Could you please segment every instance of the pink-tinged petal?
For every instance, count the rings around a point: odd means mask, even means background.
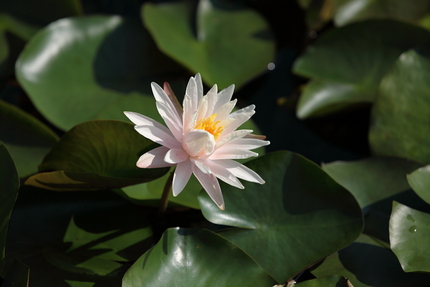
[[[198,121],[203,119],[207,116],[206,115],[208,107],[208,104],[207,97],[203,97],[200,101],[199,106],[198,104],[197,115],[196,121]],[[195,124],[193,124],[195,123],[191,124],[190,128],[194,128]]]
[[[156,168],[172,166],[172,164],[166,163],[164,160],[164,158],[169,149],[163,146],[162,146],[151,150],[141,156],[138,160],[136,164],[137,167],[142,168]]]
[[[176,196],[182,191],[188,182],[192,173],[192,165],[190,160],[185,160],[187,161],[180,162],[176,167],[173,179],[172,188],[173,195]]]
[[[270,143],[271,142],[253,138],[248,138],[248,135],[241,138],[237,139],[226,144],[221,147],[221,148],[228,149],[238,149],[251,150],[262,147],[262,146],[266,146],[270,144]]]
[[[227,145],[225,145],[220,148],[215,150],[215,152],[208,158],[212,160],[229,159],[244,159],[252,157],[257,157],[258,153],[251,151],[238,147]]]
[[[214,112],[214,108],[217,101],[218,91],[217,85],[215,84],[208,92],[205,97],[206,98],[208,103],[208,107],[206,113],[204,117],[207,118],[211,116]]]
[[[173,135],[178,141],[182,141],[183,133],[182,123],[182,119],[175,118],[177,117],[172,114],[172,112],[169,107],[164,104],[160,102],[157,102],[156,105],[159,113]]]
[[[254,104],[244,108],[236,111],[229,115],[229,118],[233,118],[235,120],[230,125],[226,127],[223,133],[227,134],[234,131],[235,130],[252,117],[253,114],[255,114],[255,108]]]
[[[229,171],[223,166],[217,163],[217,161],[205,160],[201,162],[206,166],[208,166],[212,174],[213,174],[218,178],[228,184],[240,189],[244,189],[244,187],[238,179]]]
[[[170,164],[176,164],[184,161],[188,159],[189,157],[187,153],[182,149],[171,149],[165,154],[164,161]]]
[[[127,118],[131,121],[136,125],[154,125],[159,124],[159,123],[152,119],[148,117],[135,112],[126,111],[122,112],[127,116]],[[164,128],[167,130],[167,129],[165,126]]]
[[[180,148],[181,144],[175,139],[169,130],[160,124],[156,125],[158,126],[141,125],[137,125],[133,128],[138,132],[145,137],[159,144],[169,148]],[[157,125],[159,125],[165,128],[162,128]]]
[[[215,121],[221,121],[227,118],[235,106],[237,101],[236,99],[232,101],[227,102],[213,112],[217,114],[217,116],[215,119]]]
[[[204,173],[206,174],[210,174],[212,173],[209,167],[204,164],[199,160],[192,160],[192,163]]]
[[[176,96],[171,88],[170,84],[168,82],[164,82],[164,84],[163,89],[170,99],[178,114],[181,115],[182,115],[183,111],[182,107],[179,102]]]
[[[196,129],[184,135],[184,137],[182,145],[186,152],[192,157],[205,155],[207,156],[213,153],[215,149],[216,143],[212,134],[208,133],[207,131]]]
[[[201,76],[199,73],[197,73],[194,78],[196,83],[197,91],[197,100],[200,101],[203,96],[203,86]]]
[[[193,172],[196,177],[209,196],[217,205],[221,210],[224,210],[225,208],[224,202],[220,186],[218,181],[216,177],[212,174],[207,174],[203,173],[200,169],[194,166],[193,167]]]
[[[239,130],[230,133],[226,135],[225,136],[224,131],[221,136],[218,138],[216,146],[217,149],[226,144],[230,142],[244,137],[252,132],[252,130]]]
[[[220,160],[216,162],[223,166],[235,176],[242,179],[252,182],[263,184],[266,182],[257,174],[257,173],[245,166],[233,160]]]
[[[168,116],[177,122],[181,122],[182,118],[182,115],[181,110],[178,110],[177,106],[172,102],[171,97],[167,95],[163,89],[157,84],[153,82],[151,84],[151,88],[155,98],[157,102],[163,103],[168,109],[169,114]]]
[[[216,104],[215,104],[214,108],[215,112],[217,110],[223,105],[230,101],[232,101],[231,100],[235,86],[234,85],[230,85],[228,88],[224,89],[218,93],[217,100]]]

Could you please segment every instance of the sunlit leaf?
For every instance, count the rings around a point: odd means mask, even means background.
[[[355,161],[344,162],[338,161],[327,164],[323,164],[322,168],[326,172],[335,180],[351,192],[355,197],[362,208],[385,198],[392,196],[410,188],[405,176],[417,168],[421,165],[412,161],[399,158],[381,157],[371,157]]]
[[[313,45],[309,46],[305,53],[295,63],[294,70],[297,74],[314,79],[305,91],[304,96],[299,100],[297,115],[302,118],[329,113],[351,104],[365,102],[374,102],[378,86],[382,78],[402,52],[426,42],[430,34],[425,29],[404,23],[390,20],[372,20],[356,23],[329,31]]]
[[[167,172],[169,168],[151,169],[141,169],[136,167],[136,162],[140,155],[155,147],[153,142],[143,137],[134,130],[133,125],[125,122],[104,120],[94,120],[77,125],[63,136],[58,144],[54,146],[44,159],[39,168],[40,173],[29,178],[25,183],[37,186],[56,190],[91,189],[117,188],[153,180],[162,176]]]
[[[0,100],[0,139],[7,145],[14,160],[20,177],[24,177],[37,172],[37,166],[42,162],[43,158],[54,144],[58,142],[58,138],[49,128],[32,116],[12,105]]]
[[[430,214],[421,212],[399,203],[395,202],[393,204],[393,209],[390,220],[390,238],[391,248],[399,260],[402,267],[405,272],[430,272],[430,255],[428,239],[430,235]]]
[[[167,81],[166,74],[172,73],[179,68],[157,50],[150,37],[138,20],[123,18],[119,16],[87,16],[78,18],[66,18],[52,23],[40,31],[33,37],[19,57],[16,67],[18,79],[39,111],[50,121],[61,129],[67,130],[77,124],[91,119],[106,118],[125,120],[122,110],[132,110],[152,117],[156,110],[153,97],[150,90],[150,81]]]
[[[17,172],[13,161],[9,153],[4,144],[0,141],[0,211],[0,275],[3,270],[5,262],[5,245],[9,222],[13,207],[14,207],[18,192],[19,184],[19,180]]]
[[[240,6],[235,9],[229,10],[222,8],[208,0],[199,0],[196,12],[194,1],[183,0],[174,2],[154,4],[149,2],[144,4],[142,12],[142,17],[145,25],[152,35],[161,50],[196,73],[201,73],[203,80],[211,86],[217,83],[221,89],[233,84],[240,87],[250,80],[263,72],[267,69],[267,64],[274,60],[275,43],[272,37],[269,26],[262,16],[252,9]]]
[[[253,286],[271,286],[276,282],[266,273],[245,253],[235,245],[216,234],[204,229],[189,229],[176,228],[165,231],[160,241],[137,260],[124,276],[122,287],[165,286],[207,286],[219,287],[230,286],[239,286],[245,282],[252,282]]]
[[[225,210],[221,211],[210,199],[205,192],[200,192],[199,199],[204,216],[210,221],[217,224],[238,227],[220,232],[221,235],[237,245],[253,258],[258,264],[279,282],[285,282],[304,268],[308,267],[320,259],[350,244],[362,232],[362,213],[357,203],[352,195],[333,180],[315,164],[296,154],[289,152],[278,152],[268,154],[251,161],[245,165],[255,171],[267,182],[263,185],[243,181],[246,190],[240,190],[225,184],[221,185],[225,201]]]
[[[381,83],[378,96],[373,106],[371,118],[371,125],[369,133],[369,142],[374,153],[378,155],[394,156],[408,158],[426,164],[430,163],[430,126],[428,122],[430,115],[430,49],[424,48],[422,49],[412,49],[402,54],[396,62],[391,70],[384,78]]]
[[[430,204],[430,165],[419,168],[407,176],[408,183],[419,196],[428,203]]]

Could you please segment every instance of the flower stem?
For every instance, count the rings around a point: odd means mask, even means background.
[[[168,201],[171,189],[172,189],[172,184],[174,172],[172,171],[169,176],[164,187],[162,195],[160,202],[158,213],[160,215],[164,214],[164,213],[166,210],[168,205]]]

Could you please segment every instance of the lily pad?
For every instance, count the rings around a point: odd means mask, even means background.
[[[344,162],[340,161],[322,165],[323,170],[328,173],[331,177],[351,192],[355,196],[362,209],[374,203],[409,189],[410,188],[407,181],[406,175],[421,166],[420,164],[409,160],[399,158],[387,157],[371,157],[355,161]]]
[[[430,214],[424,213],[394,201],[393,205],[393,209],[390,220],[390,238],[391,248],[399,260],[402,267],[405,272],[430,272],[430,255],[428,239],[430,235]]]
[[[275,44],[268,24],[263,17],[251,8],[246,8],[242,5],[229,10],[225,7],[221,7],[210,0],[199,0],[195,12],[195,2],[187,0],[164,3],[145,3],[142,10],[142,18],[145,25],[152,35],[161,50],[191,70],[195,73],[201,73],[203,80],[210,86],[218,84],[220,88],[225,88],[234,83],[239,88],[253,78],[267,70],[267,65],[274,60]]]
[[[428,203],[430,204],[430,165],[427,165],[416,170],[407,176],[407,179],[409,184],[416,193],[424,200]]]
[[[215,233],[202,229],[193,229],[173,228],[165,231],[159,242],[152,248],[139,258],[127,272],[124,277],[122,287],[139,286],[209,286],[239,286],[246,282],[252,282],[252,286],[271,286],[276,282],[243,251],[233,244]]]
[[[58,142],[58,136],[45,125],[32,116],[12,105],[0,100],[0,138],[8,147],[16,165],[17,171],[21,178],[37,172],[37,167],[42,161],[44,156],[48,153],[52,146]]]
[[[371,117],[371,124],[369,132],[369,140],[372,151],[377,155],[393,156],[407,158],[426,164],[430,164],[430,136],[430,126],[428,122],[430,115],[430,48],[420,48],[418,49],[412,49],[402,54],[396,62],[390,72],[386,74],[381,83],[378,96],[373,106]]]
[[[282,151],[268,154],[246,163],[247,166],[259,174],[267,182],[263,185],[244,182],[245,190],[240,191],[225,184],[221,185],[225,201],[225,210],[221,211],[213,203],[204,191],[199,194],[199,199],[203,214],[209,221],[217,224],[237,227],[219,233],[242,249],[279,282],[285,282],[303,269],[309,267],[322,258],[346,246],[355,240],[361,232],[363,227],[363,222],[361,210],[354,198],[350,193],[338,184],[316,165],[303,157],[291,152]]]
[[[78,18],[65,18],[52,23],[37,33],[28,43],[25,49],[21,54],[16,64],[17,78],[26,91],[38,110],[52,123],[62,129],[67,130],[80,123],[89,120],[99,118],[125,119],[122,113],[124,108],[150,115],[155,111],[155,102],[150,90],[150,81],[166,80],[167,75],[173,73],[178,70],[178,66],[157,50],[149,35],[138,20],[125,18],[118,16],[86,16]],[[153,104],[147,105],[150,100]],[[116,113],[111,110],[116,108]]]
[[[0,203],[1,201],[0,210],[0,275],[3,270],[5,262],[5,245],[9,222],[12,211],[17,197],[19,185],[19,180],[17,172],[13,161],[9,153],[4,144],[0,141]]]
[[[25,183],[36,186],[56,190],[96,189],[117,188],[153,180],[162,176],[169,170],[168,168],[152,169],[140,169],[135,166],[140,155],[156,146],[153,142],[141,136],[134,130],[133,125],[125,122],[105,120],[94,120],[78,125],[65,134],[46,156],[39,167],[39,173],[29,178]]]
[[[302,76],[309,77],[313,80],[304,92],[304,96],[299,101],[297,113],[300,118],[306,118],[312,116],[326,114],[355,103],[370,102],[374,101],[377,93],[377,89],[382,78],[388,71],[401,53],[413,47],[425,43],[429,37],[429,32],[413,25],[391,20],[369,20],[334,29],[326,33],[299,58],[294,65],[294,72]]]

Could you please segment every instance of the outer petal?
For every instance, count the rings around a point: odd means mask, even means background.
[[[172,164],[166,163],[164,160],[164,158],[169,149],[163,146],[156,148],[149,151],[141,156],[138,160],[136,164],[139,168],[156,168],[172,166]]]
[[[225,89],[224,89],[218,93],[217,101],[214,107],[214,110],[216,110],[220,108],[223,105],[231,100],[235,86],[233,85],[232,85]]]
[[[224,137],[220,136],[220,137],[217,141],[217,149],[224,145],[228,143],[239,139],[244,137],[252,132],[252,130],[237,130],[239,131],[235,131],[223,136]]]
[[[176,196],[182,191],[188,182],[192,173],[192,164],[190,160],[185,160],[187,161],[180,162],[176,167],[173,179],[172,188],[173,195]]]
[[[233,118],[234,120],[230,125],[226,127],[223,133],[223,135],[232,132],[242,125],[245,122],[250,119],[254,113],[255,115],[255,105],[251,105],[236,111],[231,114],[230,114],[229,118]],[[220,139],[223,138],[221,134]]]
[[[196,177],[202,186],[210,197],[217,205],[221,210],[224,210],[225,208],[224,202],[221,190],[219,184],[218,180],[216,178],[213,174],[206,174],[204,173],[199,169],[194,166],[193,167],[193,172]]]
[[[182,122],[182,118],[176,117],[175,113],[172,112],[170,107],[160,102],[156,102],[156,106],[159,113],[168,127],[171,132],[178,141],[182,141],[183,133]]]
[[[234,175],[239,178],[252,182],[261,183],[259,184],[264,184],[265,182],[257,173],[245,166],[233,160],[227,160],[220,160],[216,162],[223,166]]]
[[[176,164],[184,161],[188,159],[189,157],[187,153],[182,149],[171,149],[165,154],[164,161],[170,164]]]
[[[217,114],[217,117],[214,119],[217,121],[221,121],[227,118],[235,106],[237,101],[236,99],[232,101],[230,101],[228,102],[213,111]]]
[[[197,85],[195,79],[191,77],[187,85],[186,91],[183,102],[183,121],[184,133],[193,127],[190,127],[190,122],[192,119],[193,115],[197,110],[200,99],[198,94],[198,90]]]
[[[180,143],[174,138],[171,132],[168,128],[154,120],[148,117],[134,112],[130,112],[126,111],[124,113],[132,122],[136,124],[135,128],[137,132],[149,139],[155,142],[170,148],[180,147]]]
[[[217,161],[205,160],[201,161],[202,165],[208,166],[208,168],[215,176],[228,184],[241,189],[244,189],[244,187],[238,179],[229,171],[223,166],[222,165],[217,163]]]
[[[208,107],[206,113],[204,117],[206,118],[211,116],[214,112],[215,105],[217,101],[218,93],[217,94],[218,89],[216,83],[208,92],[206,95],[206,96],[208,103]]]
[[[250,151],[250,150],[258,148],[264,146],[271,144],[269,141],[264,141],[259,139],[247,138],[240,138],[229,142],[216,149],[212,155],[209,158],[213,160],[222,159],[239,159],[248,158],[254,156],[258,156],[258,154],[254,152]]]

